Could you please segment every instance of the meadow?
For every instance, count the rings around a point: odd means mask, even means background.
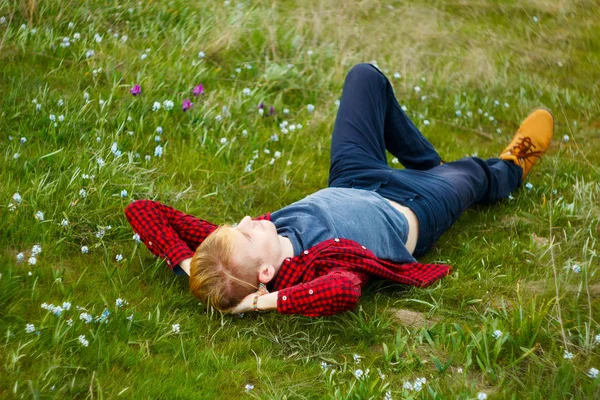
[[[600,244],[600,4],[596,1],[537,0],[359,1],[308,0],[286,1],[132,1],[0,0],[0,398],[324,399],[600,399]],[[137,240],[124,215],[124,208],[136,199],[152,199],[215,223],[231,223],[283,207],[327,185],[330,138],[345,75],[354,64],[374,62],[392,81],[398,101],[447,162],[467,156],[495,157],[511,139],[521,120],[538,105],[550,108],[557,119],[552,147],[524,184],[509,200],[468,210],[421,261],[452,264],[453,274],[422,290],[384,281],[369,282],[355,310],[320,318],[268,313],[223,314],[191,296],[186,278],[175,275]],[[390,166],[403,168],[389,153]]]

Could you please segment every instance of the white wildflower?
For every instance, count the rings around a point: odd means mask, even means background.
[[[37,244],[35,244],[32,249],[32,256],[35,256],[41,253],[42,252],[42,248],[41,245]]]
[[[135,233],[132,238],[134,240],[137,242],[141,242],[141,241],[140,237],[138,233]]]
[[[592,378],[594,379],[598,377],[599,375],[599,370],[595,368],[590,368],[587,375]]]
[[[37,211],[35,215],[35,218],[40,221],[44,220],[44,215],[42,211]]]
[[[163,152],[163,150],[162,146],[158,145],[157,145],[155,149],[154,155],[157,157],[158,157],[162,156]]]
[[[117,262],[119,262],[123,260],[123,258],[122,254],[117,254],[115,258]]]
[[[17,192],[13,194],[12,198],[16,203],[20,204],[22,200],[22,199],[21,195]]]
[[[156,111],[160,109],[161,107],[161,103],[156,101],[153,103],[152,110],[152,111]]]
[[[416,93],[419,93],[421,90],[422,89],[418,86],[414,86],[414,88],[413,88]]]
[[[26,333],[32,333],[35,331],[35,327],[34,324],[26,324],[26,325],[25,329]]]
[[[78,338],[79,343],[83,346],[86,347],[90,346],[89,345],[89,341],[86,339],[85,335],[80,335]]]
[[[174,107],[174,102],[170,100],[164,100],[162,105],[164,106],[162,107],[166,109],[164,110],[172,110]]]
[[[422,386],[426,383],[426,379],[423,377],[419,378],[417,378],[413,384],[413,389],[418,392],[422,390]]]
[[[116,302],[116,306],[120,308],[121,307],[128,304],[128,301],[120,298],[117,298],[115,304]]]
[[[358,379],[360,379],[363,375],[363,371],[361,369],[357,369],[354,373],[355,377]]]
[[[242,91],[243,94],[246,95],[250,95],[251,93],[251,89],[247,87],[245,87]]]
[[[565,134],[562,139],[562,142],[566,143],[569,142],[570,138],[569,135]]]
[[[202,51],[201,50],[198,54],[198,57],[201,59],[205,58],[205,53]]]
[[[477,400],[486,400],[487,398],[487,394],[483,392],[479,392],[477,395]]]
[[[91,323],[93,321],[93,317],[89,314],[85,312],[80,314],[79,319],[84,321],[87,324]]]
[[[503,334],[502,331],[498,330],[495,330],[492,335],[495,339],[499,339],[502,335]]]
[[[87,254],[89,250],[88,247],[89,246],[82,246],[81,249],[82,254]]]
[[[398,79],[402,78],[401,77],[401,74],[399,72],[395,72],[393,75],[393,78]]]
[[[310,104],[308,104],[307,106],[307,110],[310,114],[311,113],[314,111],[315,107],[314,105]]]
[[[563,358],[569,360],[570,360],[574,357],[573,353],[570,352],[566,350],[564,352]]]
[[[88,195],[87,194],[86,190],[82,188],[81,190],[80,188],[79,195],[83,198],[84,198]]]
[[[180,333],[180,325],[178,324],[173,324],[172,327],[172,331],[175,333]]]
[[[533,187],[533,185],[529,182],[528,181],[525,185],[525,187],[529,190],[531,190]]]
[[[251,384],[246,384],[245,388],[246,392],[248,392],[253,389],[254,389],[254,386]]]

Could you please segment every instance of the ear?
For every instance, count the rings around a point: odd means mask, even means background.
[[[275,268],[271,265],[266,263],[261,265],[259,269],[258,276],[259,282],[261,282],[265,284],[269,283],[275,276],[276,270],[275,272]]]

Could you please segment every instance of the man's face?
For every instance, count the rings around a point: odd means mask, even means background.
[[[237,265],[243,265],[248,264],[259,258],[263,260],[263,264],[269,264],[277,268],[281,257],[281,246],[275,225],[271,222],[267,220],[252,220],[250,216],[245,216],[238,225],[232,228],[235,236],[233,262]]]

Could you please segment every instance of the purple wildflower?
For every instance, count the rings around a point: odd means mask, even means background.
[[[258,109],[264,109],[264,102],[261,102],[258,107]]]
[[[193,88],[193,95],[196,96],[203,95],[204,93],[204,89],[202,84],[199,84]]]
[[[273,115],[275,112],[274,106],[270,106],[269,111],[269,115]]]
[[[141,93],[141,89],[140,85],[135,85],[134,87],[130,89],[130,93],[134,96],[135,96]]]
[[[190,99],[185,98],[187,99],[184,99],[182,104],[182,108],[184,112],[190,109],[193,105],[193,104],[190,100]]]

